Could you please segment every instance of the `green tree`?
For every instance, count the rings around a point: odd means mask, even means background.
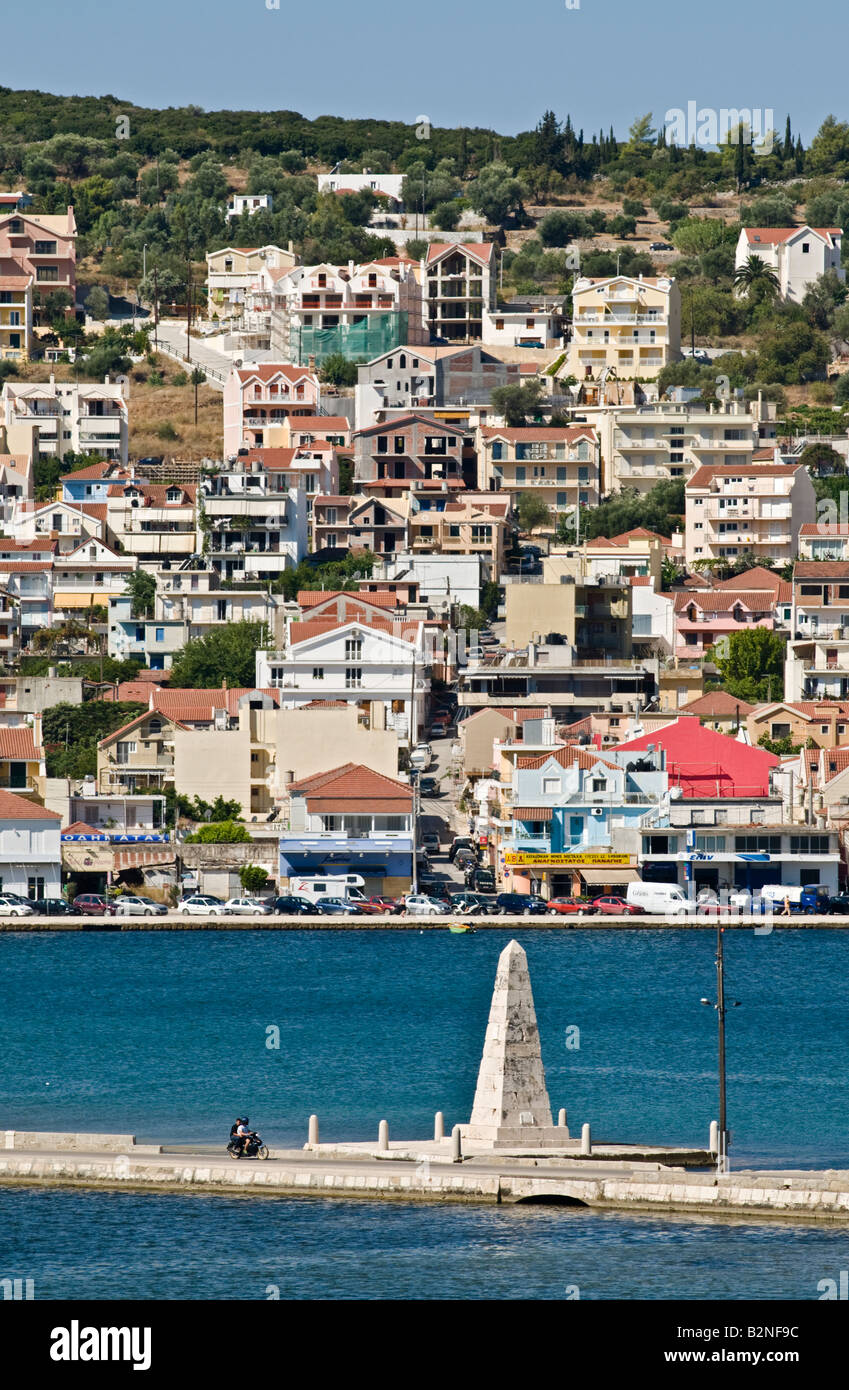
[[[111,702],[91,699],[80,705],[61,703],[47,708],[43,713],[42,731],[46,752],[47,776],[80,778],[97,773],[97,745],[100,740],[129,722],[147,709],[145,704],[133,702]]]
[[[88,293],[85,302],[87,312],[94,320],[103,321],[108,317],[109,307],[109,294],[101,287],[96,285]]]
[[[346,358],[344,354],[335,352],[327,355],[320,368],[319,373],[321,380],[337,386],[349,387],[357,385],[358,376],[357,363]]]
[[[802,452],[798,461],[815,477],[823,477],[846,473],[846,466],[843,456],[824,441],[811,443]]]
[[[226,820],[221,822],[211,822],[199,827],[197,831],[185,837],[187,843],[248,843],[251,838],[245,826],[232,820]]]
[[[491,393],[491,405],[494,413],[503,416],[508,427],[521,427],[527,423],[527,417],[538,413],[543,394],[542,384],[535,379],[521,386],[507,386],[494,388]]]
[[[732,633],[728,641],[727,655],[723,656],[710,648],[710,653],[719,668],[722,688],[735,697],[753,704],[784,699],[784,663],[786,655],[786,640],[784,634],[759,627],[754,627],[749,630]]]
[[[551,518],[550,509],[542,497],[532,492],[522,492],[519,497],[517,505],[517,513],[521,530],[527,533],[550,522]]]
[[[780,281],[775,271],[771,269],[761,257],[753,254],[747,257],[744,263],[735,270],[733,278],[734,287],[746,294],[756,291],[761,297],[774,299],[780,290]]]
[[[266,887],[268,880],[268,872],[260,866],[249,864],[239,867],[239,879],[245,894],[250,895],[261,893]]]
[[[513,174],[509,166],[502,162],[494,162],[483,167],[468,193],[472,207],[491,223],[499,225],[505,222],[511,214],[523,213],[523,191],[521,183]]]
[[[810,173],[827,175],[832,178],[845,179],[849,176],[849,123],[839,122],[830,114],[826,118],[811,145],[807,158],[807,166]]]
[[[153,615],[156,586],[155,577],[144,570],[138,569],[126,577],[125,584],[125,592],[129,593],[132,599],[131,617],[148,617]]]
[[[171,682],[174,688],[216,688],[224,685],[253,688],[255,684],[255,655],[265,638],[265,624],[243,621],[216,628],[202,637],[189,641],[174,658],[171,670]]]

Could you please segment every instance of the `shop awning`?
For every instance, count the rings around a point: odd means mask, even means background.
[[[583,868],[579,869],[580,876],[587,885],[596,886],[608,884],[618,884],[636,882],[640,881],[640,874],[637,868],[611,866],[602,868]]]

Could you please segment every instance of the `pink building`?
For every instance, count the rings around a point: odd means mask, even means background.
[[[233,369],[225,385],[223,409],[224,421],[223,437],[225,458],[236,456],[241,448],[287,447],[291,441],[283,423],[290,417],[304,416],[313,417],[319,413],[320,387],[317,376],[306,368],[280,363],[265,363],[248,368]]]
[[[33,298],[35,307],[49,294],[62,290],[70,294],[73,304],[76,290],[75,268],[77,231],[73,208],[69,206],[65,215],[33,214],[21,207],[4,214],[0,208],[0,274],[7,275],[22,271],[33,276]]]
[[[776,599],[770,591],[695,590],[675,593],[675,655],[679,657],[703,657],[707,649],[721,638],[754,626],[765,627],[771,631],[775,626]],[[784,588],[788,590],[792,587],[785,583]]]

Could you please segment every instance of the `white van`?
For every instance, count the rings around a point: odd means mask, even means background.
[[[429,744],[425,743],[420,743],[414,749],[410,756],[410,767],[414,770],[421,772],[425,771],[431,766],[432,760],[432,750]]]
[[[657,882],[639,881],[628,884],[626,898],[628,904],[640,907],[647,913],[680,916],[697,911],[698,905],[695,901],[688,898],[684,891],[679,885]]]
[[[362,889],[364,885],[364,879],[355,873],[346,875],[304,876],[290,876],[288,893],[314,902],[323,897],[363,899]]]

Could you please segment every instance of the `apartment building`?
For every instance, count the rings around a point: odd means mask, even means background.
[[[390,409],[408,411],[439,408],[459,404],[487,404],[493,388],[521,384],[521,369],[519,363],[506,363],[486,352],[479,344],[430,346],[404,344],[400,347],[384,353],[358,368],[358,382],[355,391],[356,427],[361,430],[378,423],[382,412]]]
[[[226,579],[276,578],[286,569],[297,565],[308,549],[309,506],[319,487],[339,477],[332,466],[333,450],[275,449],[253,450],[237,456],[234,462],[203,481],[201,492],[204,528],[208,539],[207,552],[215,569]],[[308,480],[311,489],[308,495],[304,487]]]
[[[291,246],[286,250],[272,244],[258,247],[228,247],[207,253],[207,311],[210,318],[222,318],[241,313],[252,286],[264,271],[280,272],[289,270],[298,262]]]
[[[139,563],[151,567],[159,564],[164,556],[175,561],[200,553],[202,546],[197,504],[197,484],[152,484],[142,481],[131,481],[125,484],[115,483],[109,487],[105,507],[107,533],[112,543],[120,543],[122,553],[138,558]]]
[[[815,228],[805,225],[800,227],[778,228],[742,227],[735,252],[735,270],[744,266],[750,256],[756,256],[778,276],[779,291],[783,299],[801,302],[808,287],[827,271],[833,271],[841,281],[846,277],[841,262],[842,228]]]
[[[425,483],[439,490],[444,483],[448,490],[462,490],[464,485],[463,464],[465,437],[457,428],[423,414],[413,413],[356,433],[353,442],[355,457],[355,479],[360,490],[391,497],[410,491],[412,484]]]
[[[317,178],[318,193],[336,193],[357,192],[365,190],[389,199],[403,211],[402,192],[403,174],[376,173],[364,168],[360,174],[345,172],[318,173]]]
[[[0,443],[4,452],[24,454],[34,458],[48,456],[63,458],[68,451],[99,454],[105,459],[128,462],[128,412],[121,385],[113,384],[106,377],[103,384],[59,382],[51,375],[47,383],[4,382],[0,399],[2,418],[0,425]]]
[[[603,659],[630,658],[632,654],[633,590],[629,581],[618,576],[588,576],[582,555],[576,554],[570,571],[561,570],[558,582],[546,583],[509,582],[505,587],[505,644],[515,651],[534,642],[544,643],[559,638],[584,659],[596,657]]]
[[[299,875],[359,873],[364,880],[367,893],[398,894],[409,890],[414,849],[413,794],[409,785],[348,761],[339,767],[292,783],[289,790],[289,828],[279,838],[279,877],[282,884]]]
[[[276,813],[285,827],[288,819],[290,788],[304,778],[336,768],[349,759],[387,777],[397,776],[398,742],[394,731],[367,728],[362,721],[355,705],[319,701],[299,709],[280,709],[266,692],[248,692],[241,697],[226,725],[193,730],[177,725],[174,732],[174,783],[184,795],[213,802],[218,795],[239,803],[245,816]]]
[[[0,525],[5,529],[12,522],[20,504],[32,500],[34,491],[32,458],[27,454],[8,454],[0,453]]]
[[[787,738],[806,749],[811,743],[822,748],[835,748],[849,745],[849,703],[829,700],[793,702],[787,700],[751,707],[746,716],[746,726],[751,742],[756,745],[764,735],[775,742]]]
[[[321,389],[314,371],[280,362],[273,362],[232,370],[225,384],[223,395],[223,450],[225,458],[235,457],[242,448],[286,447],[289,442],[282,430],[283,422],[290,416],[314,416],[320,412]]]
[[[483,654],[478,658],[471,652],[458,677],[458,706],[462,709],[539,707],[546,704],[559,722],[568,723],[585,712],[610,711],[617,713],[642,709],[657,696],[657,663],[650,660],[638,660],[607,654],[600,657],[578,657],[572,644],[563,644],[560,630],[557,642],[529,642],[526,648]],[[543,586],[527,585],[521,587],[538,590]]]
[[[31,277],[36,308],[46,296],[64,290],[70,297],[70,305],[74,305],[76,294],[76,239],[77,231],[73,208],[69,205],[64,215],[33,214],[25,207],[17,206],[6,213],[0,208],[0,262],[6,274],[12,273],[11,264]]]
[[[493,309],[483,308],[482,340],[486,344],[492,346],[521,347],[541,349],[565,345],[565,336],[567,329],[567,312],[565,302],[561,297],[551,300],[544,297],[534,297],[530,299],[516,298]]]
[[[514,507],[522,493],[531,492],[545,502],[553,517],[575,515],[579,508],[598,505],[600,494],[600,446],[596,431],[590,426],[524,427],[489,426],[479,425],[476,432],[479,475],[479,484],[484,490],[509,492]]]
[[[3,890],[31,899],[61,896],[60,816],[42,806],[10,791],[0,789],[0,880]]]
[[[494,243],[463,243],[451,244],[432,242],[422,263],[421,276],[425,296],[423,304],[424,322],[430,338],[442,342],[469,342],[482,341],[485,311],[494,311],[496,307],[496,249]]]
[[[737,401],[705,407],[665,401],[651,404],[586,408],[580,412],[598,433],[603,464],[601,491],[605,494],[626,488],[645,493],[662,480],[690,477],[700,466],[728,462],[750,465],[762,442],[774,433],[775,403],[745,406]]]
[[[687,565],[692,565],[698,560],[735,559],[748,551],[773,562],[786,563],[796,558],[799,532],[803,524],[814,521],[816,511],[816,499],[810,475],[799,463],[760,463],[747,466],[734,463],[706,465],[698,469],[687,482],[685,492],[685,549]]]
[[[257,686],[278,690],[281,707],[300,708],[315,700],[333,700],[356,704],[370,728],[394,730],[400,740],[410,746],[415,743],[424,724],[430,687],[424,663],[424,623],[413,620],[393,621],[387,618],[354,619],[340,623],[333,617],[289,622],[287,643],[283,649],[257,651]]]
[[[841,700],[849,698],[849,561],[798,561],[794,568],[791,631],[785,666],[785,697],[788,701]]]
[[[596,379],[604,372],[613,373],[620,378],[654,379],[663,367],[680,358],[681,300],[677,282],[667,277],[621,276],[595,278],[580,276],[575,281],[572,293],[572,338],[569,346],[567,371],[579,380]]]
[[[33,297],[33,275],[16,267],[4,270],[0,265],[0,337],[0,360],[24,362],[28,359],[32,344]]]
[[[291,363],[313,362],[319,366],[331,353],[367,360],[403,344],[427,341],[422,324],[422,294],[418,264],[406,257],[391,256],[357,266],[352,260],[345,267],[326,264],[295,267],[275,282],[271,315],[271,351],[278,360]]]
[[[409,539],[410,495],[389,498],[357,493],[352,495],[330,494],[316,497],[314,501],[312,526],[313,550],[368,550],[376,554],[392,555],[407,548]]]
[[[137,556],[120,553],[98,539],[87,539],[74,549],[65,553],[55,553],[53,559],[53,605],[55,621],[59,622],[69,619],[90,621],[93,608],[107,609],[110,597],[124,593],[127,580],[138,566]]]
[[[643,849],[639,857],[642,879],[676,883],[687,892],[692,884],[696,893],[702,890],[736,889],[755,893],[766,884],[780,882],[790,886],[821,885],[827,893],[836,893],[841,859],[837,831],[786,823],[780,797],[711,797],[700,804],[674,800],[670,805],[670,822],[667,829],[647,829],[643,835]]]
[[[455,495],[429,496],[419,492],[410,494],[409,546],[412,551],[438,555],[479,555],[483,561],[488,579],[497,580],[505,567],[505,554],[513,535],[516,524],[510,495],[497,499],[491,492],[474,493],[462,492]]]
[[[263,585],[252,588],[222,588],[220,575],[215,569],[207,568],[204,560],[192,560],[177,568],[159,569],[156,573],[156,588],[153,621],[183,624],[183,643],[204,636],[220,625],[245,621],[262,623],[266,626],[268,635],[273,637],[277,628],[278,611],[283,602]]]
[[[675,623],[675,656],[702,659],[706,656],[708,648],[738,632],[755,626],[773,630],[776,625],[776,602],[771,593],[765,591],[696,590],[677,592],[674,597]],[[784,597],[790,598],[791,584],[783,584]]]

